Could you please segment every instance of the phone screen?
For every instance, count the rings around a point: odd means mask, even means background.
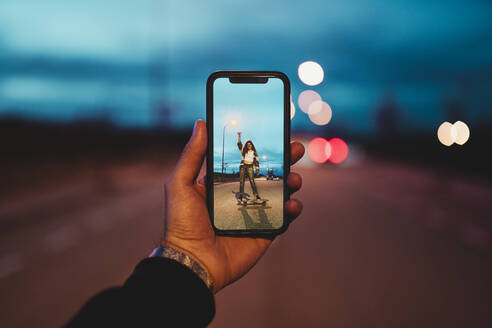
[[[261,83],[232,83],[228,77],[218,77],[213,84],[213,223],[217,230],[271,230],[280,229],[284,224],[284,179],[285,91],[284,81],[277,77],[270,77]]]

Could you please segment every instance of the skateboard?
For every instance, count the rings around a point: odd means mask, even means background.
[[[257,201],[250,198],[250,194],[246,193],[242,193],[242,200],[240,200],[241,194],[238,192],[233,192],[235,191],[231,192],[234,194],[237,202],[237,205],[242,206],[263,206],[267,204],[268,199],[263,199],[263,198]]]
[[[244,206],[265,206],[267,203],[268,199],[263,199],[257,200],[259,201],[253,200],[248,199],[242,202],[238,202],[237,205]]]

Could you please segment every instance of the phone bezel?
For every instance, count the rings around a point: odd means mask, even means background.
[[[290,197],[287,186],[287,178],[290,172],[290,159],[291,155],[290,144],[291,125],[290,112],[290,82],[288,78],[284,73],[276,71],[216,71],[210,75],[207,81],[206,92],[206,112],[208,141],[207,146],[207,177],[206,181],[207,197],[207,205],[212,226],[217,235],[240,236],[246,236],[250,237],[259,236],[263,237],[277,235],[285,232],[289,224],[286,214],[285,203]],[[284,85],[284,159],[283,157],[284,165],[283,188],[284,195],[283,218],[283,225],[277,229],[262,229],[228,230],[218,229],[214,223],[214,202],[213,179],[211,178],[213,175],[213,88],[215,80],[219,78],[228,78],[231,77],[257,77],[280,78]]]

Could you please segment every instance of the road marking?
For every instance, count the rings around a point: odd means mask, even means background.
[[[17,253],[12,253],[5,255],[0,258],[0,278],[4,278],[10,275],[20,271],[22,269],[24,265],[24,261],[21,255]]]

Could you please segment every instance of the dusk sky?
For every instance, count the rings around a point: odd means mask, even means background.
[[[248,140],[252,140],[259,156],[260,167],[263,172],[268,167],[276,170],[275,174],[282,175],[283,151],[283,117],[284,109],[283,98],[284,84],[279,78],[270,78],[266,84],[231,84],[227,78],[218,78],[214,84],[214,169],[220,172],[222,161],[222,146],[224,126],[233,119],[237,121],[236,126],[228,125],[225,130],[224,147],[224,162],[229,164],[226,172],[238,172],[241,159],[241,155],[237,146],[237,131],[242,133],[241,139],[243,144]],[[263,160],[263,156],[267,156],[267,160]]]
[[[492,120],[492,5],[491,1],[427,1],[405,0],[379,1],[360,0],[346,1],[250,1],[239,3],[228,1],[86,1],[82,2],[19,0],[5,0],[0,3],[0,116],[16,114],[43,120],[60,121],[103,117],[123,126],[151,127],[157,123],[156,106],[168,108],[167,124],[176,129],[191,129],[195,118],[205,118],[205,86],[208,75],[215,70],[232,69],[278,70],[286,73],[291,81],[294,101],[304,88],[296,74],[298,65],[305,60],[316,60],[325,70],[325,82],[314,88],[333,109],[333,118],[328,126],[340,127],[353,132],[374,133],[374,112],[388,94],[394,96],[403,130],[432,131],[447,118],[444,103],[457,100],[462,109],[462,119],[471,124]],[[321,130],[326,128],[313,126],[305,115],[299,111],[293,121],[294,130]]]

